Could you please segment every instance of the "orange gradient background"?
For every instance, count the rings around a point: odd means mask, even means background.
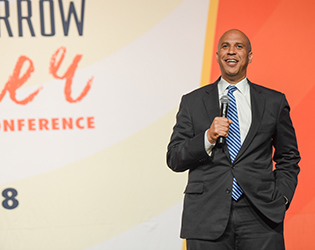
[[[213,7],[217,8],[217,17],[215,23],[209,19],[208,28],[208,38],[211,31],[214,41],[210,41],[213,45],[213,49],[207,56],[211,55],[210,72],[210,82],[215,81],[220,75],[219,67],[216,61],[215,54],[220,36],[227,30],[235,28],[243,31],[251,40],[253,51],[253,61],[248,68],[248,77],[252,82],[272,88],[285,93],[291,107],[291,115],[298,139],[298,144],[302,159],[300,163],[301,171],[298,185],[294,199],[286,215],[284,233],[287,250],[306,249],[315,249],[315,243],[312,237],[315,227],[315,191],[313,181],[315,177],[314,162],[311,156],[314,150],[315,135],[312,129],[314,125],[313,109],[314,105],[315,88],[313,79],[313,58],[315,53],[312,48],[315,43],[315,26],[314,22],[315,10],[315,2],[304,0],[299,1],[285,0],[252,1],[247,0],[224,0],[220,1],[211,1]],[[205,52],[205,62],[207,57]]]

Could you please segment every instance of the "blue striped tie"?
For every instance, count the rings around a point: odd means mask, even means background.
[[[227,118],[233,121],[231,122],[234,122],[230,125],[229,130],[228,136],[226,139],[227,145],[229,150],[231,161],[233,162],[239,151],[241,147],[240,131],[238,117],[236,102],[233,92],[237,89],[235,86],[230,85],[228,88],[228,95],[230,99],[230,102],[228,107],[228,111]],[[232,196],[234,200],[238,200],[242,194],[243,192],[239,185],[238,184],[235,178],[233,178]]]

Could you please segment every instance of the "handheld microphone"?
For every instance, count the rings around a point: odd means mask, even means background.
[[[228,107],[230,100],[230,99],[227,95],[223,95],[220,100],[221,102],[221,107],[220,116],[223,117],[227,118]],[[222,147],[225,142],[225,137],[221,137],[223,136],[219,137],[217,142],[219,147],[220,146]]]

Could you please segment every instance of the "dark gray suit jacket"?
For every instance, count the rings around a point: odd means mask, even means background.
[[[225,230],[229,218],[231,203],[232,178],[235,177],[245,194],[252,204],[268,218],[278,224],[283,221],[286,209],[284,195],[291,202],[296,188],[300,157],[297,147],[295,132],[289,114],[290,108],[284,94],[249,82],[251,98],[252,124],[239,152],[232,164],[226,145],[223,149],[215,146],[210,157],[206,152],[204,146],[204,133],[210,126],[214,118],[220,115],[219,99],[217,86],[219,79],[214,83],[203,87],[183,96],[177,116],[177,121],[174,127],[170,142],[168,146],[167,159],[168,166],[174,171],[179,172],[189,170],[189,178],[185,193],[184,205],[181,234],[182,238],[206,239],[213,240],[219,238]],[[272,162],[273,146],[274,150],[273,160],[276,164],[274,171]]]

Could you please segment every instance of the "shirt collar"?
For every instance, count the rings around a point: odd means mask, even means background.
[[[246,76],[244,79],[237,83],[235,85],[239,91],[243,94],[247,93],[249,89],[249,86],[248,81]],[[221,77],[219,82],[218,85],[219,94],[223,94],[224,92],[227,88],[231,84],[226,81],[226,80]]]

